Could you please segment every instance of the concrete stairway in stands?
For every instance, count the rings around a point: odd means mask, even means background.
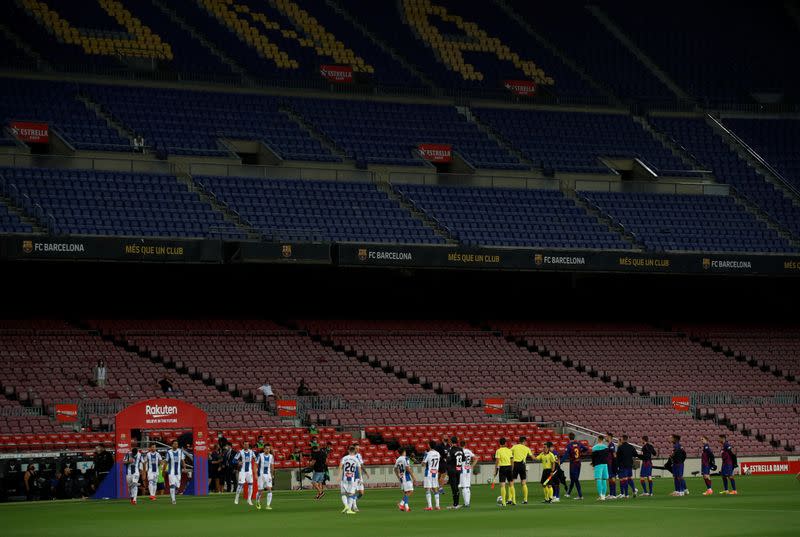
[[[379,190],[387,194],[389,198],[409,212],[411,216],[420,221],[427,227],[433,230],[437,235],[445,240],[447,244],[457,245],[458,241],[448,230],[407,200],[393,188],[390,183],[380,182],[375,184]]]
[[[9,212],[10,213],[16,215],[20,220],[23,223],[31,226],[33,233],[40,234],[45,234],[49,231],[39,223],[39,221],[25,213],[22,209],[16,206],[11,199],[0,193],[0,199],[6,206]]]

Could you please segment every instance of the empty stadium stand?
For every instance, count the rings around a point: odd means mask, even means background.
[[[780,3],[761,6],[755,10],[745,5],[725,5],[725,10],[712,3],[695,4],[687,2],[646,5],[630,2],[609,1],[598,3],[636,44],[678,83],[683,90],[705,102],[718,103],[737,103],[754,102],[753,93],[787,92],[789,96],[797,96],[798,74],[786,70],[780,51],[793,49],[797,42],[797,28]]]
[[[195,181],[244,218],[249,224],[275,240],[389,242],[431,244],[444,243],[443,239],[380,191],[372,183],[285,180],[230,177],[195,176]]]
[[[130,140],[122,136],[76,98],[78,94],[77,85],[66,83],[33,81],[3,78],[0,84],[0,121],[7,125],[12,121],[30,121],[46,123],[68,143],[77,149],[90,150],[127,151],[132,149]]]
[[[87,86],[86,91],[114,117],[144,137],[146,144],[156,150],[182,155],[232,156],[232,151],[221,144],[222,139],[239,139],[262,141],[284,158],[297,160],[336,161],[340,160],[280,109],[281,99],[269,96],[104,86]]]
[[[254,398],[264,400],[258,389],[266,381],[278,396],[290,396],[296,394],[299,382],[302,377],[310,389],[318,394],[339,396],[349,400],[400,398],[425,393],[421,387],[387,374],[355,359],[336,352],[313,341],[306,336],[268,321],[251,321],[232,323],[233,329],[221,327],[203,330],[201,323],[197,328],[186,330],[190,325],[183,323],[173,325],[171,321],[98,321],[91,322],[105,333],[122,335],[127,343],[146,353],[155,353],[161,360],[232,393],[250,394]],[[240,367],[230,365],[240,363]]]
[[[351,321],[343,325],[334,321],[300,320],[296,324],[312,333],[329,340],[335,345],[361,353],[370,361],[375,362],[403,378],[416,380],[422,385],[430,385],[434,390],[458,394],[464,399],[478,399],[495,396],[517,397],[521,394],[540,393],[561,393],[566,390],[579,395],[611,395],[617,393],[617,389],[601,381],[532,354],[505,340],[464,323],[454,324],[431,321],[422,328],[418,324],[398,322],[389,324],[366,321]],[[541,378],[551,379],[547,385],[542,385]]]
[[[793,247],[765,224],[759,221],[728,196],[718,196],[628,193],[581,192],[581,196],[588,202],[632,234],[650,250],[657,251],[681,250],[686,251],[716,252],[720,251],[786,253],[796,251]]]
[[[693,175],[687,166],[627,115],[602,113],[580,113],[545,110],[527,110],[476,108],[474,112],[480,120],[507,139],[538,167],[557,171],[602,174],[613,173],[609,166],[601,162],[600,158],[639,158],[657,173],[671,175]]]
[[[215,211],[174,177],[170,175],[35,168],[0,168],[0,190],[26,211],[28,215],[35,217],[54,234],[178,237],[228,237],[241,238],[243,234],[232,224],[225,221],[223,215]]]
[[[631,392],[669,395],[680,392],[702,392],[717,391],[750,396],[775,393],[792,389],[792,383],[769,374],[755,374],[750,367],[694,343],[676,334],[643,327],[611,329],[601,326],[561,326],[554,324],[499,322],[492,325],[506,334],[531,339],[537,344],[595,370]]]
[[[463,244],[472,246],[483,245],[510,246],[532,246],[554,248],[593,248],[626,249],[631,247],[619,235],[611,231],[558,191],[489,188],[451,187],[395,184],[394,188],[406,199],[444,227]]]
[[[784,179],[793,184],[795,188],[800,190],[800,157],[795,150],[800,142],[800,119],[769,119],[763,118],[755,119],[731,118],[724,120],[724,123],[743,139],[780,173]]]
[[[16,213],[9,212],[8,205],[1,200],[0,201],[0,232],[7,233],[29,233],[33,231],[31,226],[22,222]]]
[[[663,103],[675,100],[675,95],[623,45],[604,28],[587,9],[585,2],[571,1],[555,3],[533,3],[522,0],[517,0],[510,3],[514,10],[538,32],[543,35],[567,54],[594,79],[606,85],[617,95],[623,98],[640,100],[649,103]]]
[[[296,111],[345,151],[349,157],[361,162],[408,165],[421,165],[422,161],[417,154],[417,146],[421,143],[447,143],[466,160],[477,168],[512,169],[527,169],[515,157],[471,123],[452,106],[443,106],[397,103],[349,101],[345,100],[332,101],[305,99],[294,99],[291,104]]]
[[[668,135],[679,145],[683,147],[713,171],[717,181],[731,185],[738,194],[745,197],[758,206],[782,226],[796,236],[800,236],[800,208],[773,185],[769,183],[753,169],[731,149],[703,118],[653,116],[649,119],[654,126]]]

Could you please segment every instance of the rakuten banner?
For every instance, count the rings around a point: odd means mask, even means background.
[[[320,65],[320,73],[323,78],[335,83],[353,83],[353,70],[351,66],[341,65]]]
[[[21,141],[32,143],[49,143],[49,127],[47,123],[29,122],[13,121],[9,126],[14,136]]]
[[[536,94],[536,83],[528,80],[504,80],[504,87],[511,92],[517,95],[526,96],[531,96]]]
[[[446,144],[422,143],[418,145],[418,149],[421,156],[426,160],[437,163],[450,163],[452,160],[452,144]]]

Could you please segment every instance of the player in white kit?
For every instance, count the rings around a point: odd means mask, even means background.
[[[159,472],[161,468],[163,460],[161,454],[157,452],[155,444],[151,443],[147,452],[144,456],[144,461],[146,469],[146,473],[148,484],[149,494],[150,494],[149,498],[152,502],[156,500],[157,487]]]
[[[256,497],[256,508],[260,510],[262,508],[261,501],[262,491],[267,490],[266,510],[272,510],[271,504],[272,496],[274,456],[271,452],[271,446],[266,444],[261,453],[257,455],[258,473],[258,491]]]
[[[410,512],[409,497],[413,494],[414,488],[414,476],[411,467],[411,462],[407,455],[406,449],[401,447],[399,455],[395,462],[394,471],[399,480],[401,489],[403,493],[403,500],[397,505],[401,511]]]
[[[440,509],[439,476],[440,454],[435,448],[436,444],[432,439],[429,443],[429,449],[426,453],[422,463],[425,465],[423,485],[426,490],[426,498],[427,504],[426,511],[434,510],[432,506],[431,497],[433,493],[435,500],[435,511]]]
[[[364,494],[365,488],[364,479],[369,477],[365,469],[363,458],[359,451],[360,446],[358,444],[354,444],[356,458],[359,460],[360,466],[356,473],[356,499],[353,506],[353,510],[357,512],[359,511],[357,503]]]
[[[464,500],[464,507],[469,508],[471,504],[471,484],[474,465],[478,462],[478,457],[470,450],[466,446],[466,441],[462,440],[460,444],[462,448],[464,456],[460,478],[459,487],[462,492],[462,496]]]
[[[256,456],[249,446],[249,442],[245,441],[243,444],[243,448],[233,459],[238,462],[239,468],[238,481],[238,485],[234,503],[238,505],[240,494],[242,493],[245,483],[249,485],[246,495],[249,505],[253,505],[252,500],[253,472]]]
[[[123,462],[126,467],[126,482],[128,487],[131,503],[137,505],[138,487],[139,487],[140,473],[143,463],[143,458],[141,453],[134,447],[130,452],[125,455]]]
[[[350,446],[348,453],[341,460],[339,465],[340,477],[340,486],[341,498],[344,505],[343,513],[348,514],[355,514],[354,508],[357,491],[357,473],[360,469],[361,462],[356,456],[356,450],[354,446]]]
[[[171,449],[167,451],[164,463],[166,465],[168,473],[168,483],[170,490],[170,494],[172,505],[176,504],[176,495],[181,483],[181,478],[185,468],[185,453],[179,447],[178,441],[174,440],[171,445]]]

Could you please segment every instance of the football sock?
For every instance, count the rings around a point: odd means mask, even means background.
[[[622,480],[620,484],[621,492],[622,496],[628,496],[628,487],[627,482],[626,480]]]
[[[342,502],[345,508],[349,508],[349,506],[348,497],[345,495],[341,495]]]
[[[501,497],[503,504],[505,504],[507,500],[507,495],[506,488],[504,484],[501,484]]]
[[[731,487],[733,491],[736,491],[736,485],[735,481],[733,477],[728,478],[730,479]]]
[[[131,488],[131,495],[134,501],[135,499],[136,501],[138,494],[138,484],[134,484]]]
[[[435,494],[434,492],[435,506],[435,507],[439,508],[440,506],[440,495],[437,491]]]
[[[581,486],[580,482],[576,480],[574,483],[575,484],[575,488],[577,491],[578,497],[582,497],[582,493]]]
[[[553,496],[557,498],[560,498],[560,487],[558,483],[557,483],[551,487],[553,492]]]
[[[710,478],[704,478],[705,483],[707,487],[707,489],[712,489],[712,483]]]
[[[272,496],[273,495],[272,491],[268,491],[267,496],[267,506],[271,506]]]
[[[516,503],[516,494],[515,485],[510,485],[509,488],[509,499],[513,502],[511,503]]]
[[[174,501],[176,500],[176,488],[175,486],[171,486],[170,489],[170,496],[173,502]]]
[[[404,505],[408,505],[408,496],[406,495],[404,495],[402,501],[402,502]]]
[[[724,476],[722,478],[724,490],[727,491],[728,489],[728,477]]]
[[[155,496],[156,494],[156,484],[151,482],[150,484],[149,482],[149,488],[150,496]]]
[[[471,497],[471,488],[467,487],[462,489],[462,493],[464,500],[464,505],[470,505]]]
[[[426,499],[428,508],[432,508],[432,495],[430,490],[426,490]]]
[[[528,500],[528,488],[526,483],[522,484],[523,501],[527,502]]]
[[[616,496],[616,481],[611,480],[610,479],[608,483],[610,487],[610,491],[611,496]]]

